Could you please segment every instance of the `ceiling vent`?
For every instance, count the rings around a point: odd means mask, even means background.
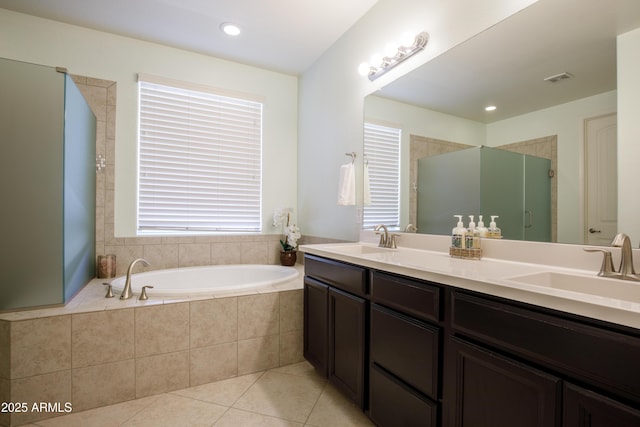
[[[570,79],[574,77],[573,75],[567,72],[562,72],[564,73],[561,73],[544,78],[544,82],[545,81],[552,83],[556,83],[561,81]]]

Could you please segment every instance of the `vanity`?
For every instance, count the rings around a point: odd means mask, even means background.
[[[484,257],[481,261],[450,258],[446,252],[410,248],[386,249],[367,242],[344,244],[305,245],[304,314],[304,357],[368,415],[378,426],[640,426],[640,283],[594,277],[596,272]],[[621,284],[620,290],[611,290],[613,298],[594,286],[613,288]]]

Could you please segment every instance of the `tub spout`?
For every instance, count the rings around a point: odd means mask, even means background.
[[[150,266],[150,263],[146,260],[142,258],[138,258],[131,262],[128,268],[126,278],[125,285],[119,299],[123,300],[131,298],[134,295],[131,291],[131,276],[133,268],[137,262],[141,262],[145,266]]]

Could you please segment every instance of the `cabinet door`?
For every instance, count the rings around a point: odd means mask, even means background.
[[[447,381],[455,381],[455,402],[448,402],[454,405],[454,421],[445,422],[446,425],[481,427],[519,427],[560,426],[560,411],[559,400],[561,396],[561,380],[531,367],[506,358],[471,344],[452,338],[450,342],[455,365],[455,378]]]
[[[326,377],[328,373],[328,286],[308,277],[304,277],[304,334],[303,355],[322,375]]]
[[[352,400],[362,408],[364,408],[365,396],[364,386],[365,382],[365,349],[367,301],[363,299],[331,287],[329,291],[329,380],[340,389]]]
[[[636,427],[640,426],[640,411],[629,407],[613,400],[571,384],[565,384],[563,409],[564,427]]]

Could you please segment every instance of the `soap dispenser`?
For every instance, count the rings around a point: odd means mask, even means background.
[[[488,231],[487,227],[485,227],[483,220],[483,215],[479,215],[479,220],[477,224],[477,229],[480,237],[483,238],[487,237]]]
[[[491,220],[490,225],[488,231],[488,237],[493,238],[498,238],[498,239],[502,238],[500,228],[497,227],[495,220],[495,218],[499,218],[499,216],[491,216]]]
[[[469,215],[470,223],[469,221],[469,226],[466,237],[466,247],[470,249],[478,249],[480,246],[480,239],[479,232],[476,228],[476,225],[474,221],[474,215]]]
[[[465,239],[467,230],[464,227],[462,220],[463,215],[453,215],[458,218],[457,226],[452,229],[452,238],[451,245],[453,248],[457,248],[464,249],[466,244]]]

